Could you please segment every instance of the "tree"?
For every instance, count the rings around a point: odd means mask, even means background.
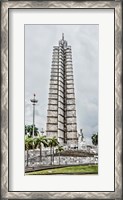
[[[49,148],[50,147],[51,161],[51,166],[53,162],[54,164],[54,147],[58,146],[59,143],[56,137],[55,136],[52,138],[47,139],[49,140],[48,143]]]
[[[27,152],[27,165],[28,167],[28,162],[29,152],[30,146],[34,145],[33,144],[34,139],[27,136],[25,136],[25,149]]]
[[[30,137],[32,137],[33,131],[33,125],[25,125],[25,134],[26,136],[28,132],[30,135]],[[37,127],[35,125],[34,127],[34,135],[37,136],[39,132]]]
[[[58,146],[58,149],[57,147],[56,151],[59,155],[59,166],[60,164],[60,155],[63,150],[64,152],[63,146]]]
[[[42,162],[42,143],[46,148],[47,144],[47,140],[46,136],[42,136],[38,135],[39,136],[35,138],[35,147],[37,147],[37,145],[40,149],[40,162]]]
[[[98,145],[98,131],[97,133],[92,135],[91,140],[92,138],[92,144],[96,146]]]

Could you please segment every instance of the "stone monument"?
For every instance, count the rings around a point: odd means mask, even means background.
[[[47,115],[46,134],[49,138],[50,137],[56,136],[58,140],[61,145],[66,145],[73,148],[77,147],[78,143],[77,131],[76,114],[75,96],[74,89],[73,67],[72,62],[72,53],[71,46],[68,45],[66,40],[64,38],[64,34],[62,34],[62,38],[59,42],[59,45],[53,47],[52,63],[51,70],[51,75],[49,92],[48,107]]]

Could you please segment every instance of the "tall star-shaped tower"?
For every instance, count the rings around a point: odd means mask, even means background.
[[[52,65],[51,70],[51,77],[50,81],[49,98],[48,107],[47,118],[46,133],[48,137],[51,137],[56,136],[58,140],[61,145],[66,145],[74,147],[78,145],[77,129],[76,116],[75,96],[74,91],[73,67],[72,62],[72,57],[71,46],[68,45],[66,40],[64,40],[64,34],[62,34],[62,38],[59,42],[59,45],[53,47]]]

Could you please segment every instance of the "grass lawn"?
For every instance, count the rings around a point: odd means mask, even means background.
[[[25,173],[28,175],[38,175],[53,174],[65,174],[74,173],[72,174],[77,173],[98,173],[98,165],[86,165],[82,166],[72,166],[60,168],[50,169],[42,170],[33,172]]]

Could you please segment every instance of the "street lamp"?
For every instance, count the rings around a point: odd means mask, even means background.
[[[42,127],[41,134],[43,137],[44,133],[43,128]]]
[[[34,139],[34,134],[35,120],[35,106],[38,101],[38,100],[35,99],[35,95],[36,96],[34,93],[34,98],[29,100],[32,102],[33,108],[33,131],[32,136]]]
[[[81,141],[83,141],[84,137],[83,133],[83,129],[80,129]]]

